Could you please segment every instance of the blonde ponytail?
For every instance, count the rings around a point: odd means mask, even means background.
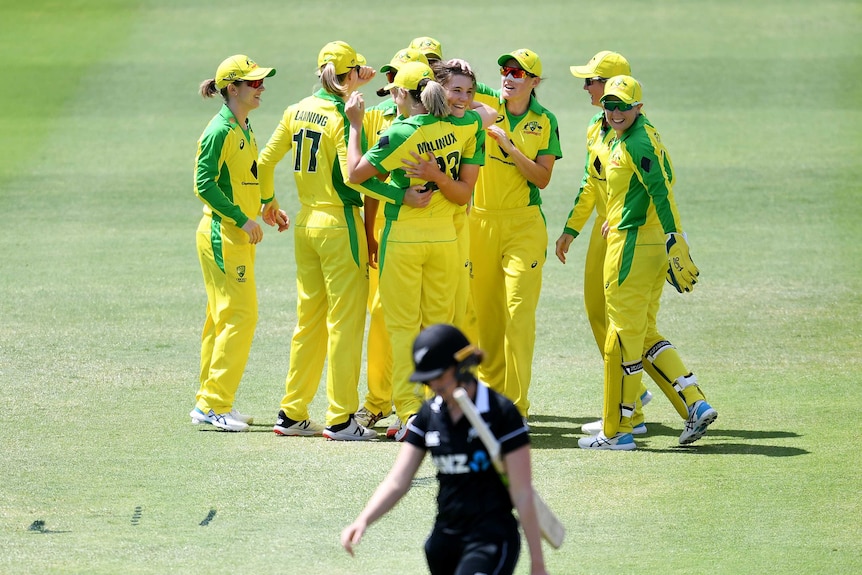
[[[450,110],[447,95],[444,87],[436,81],[432,80],[424,81],[424,85],[420,83],[420,101],[429,113],[438,118],[443,118],[450,115]]]
[[[322,86],[325,91],[331,94],[339,96],[342,98],[347,98],[347,87],[342,83],[348,74],[337,75],[335,72],[335,66],[332,62],[328,62],[318,70],[318,75]]]

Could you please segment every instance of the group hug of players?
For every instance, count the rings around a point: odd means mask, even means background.
[[[203,96],[221,95],[225,103],[198,140],[194,187],[205,208],[196,240],[209,301],[202,339],[200,384],[191,421],[229,431],[245,431],[253,419],[234,408],[234,397],[247,362],[258,314],[254,272],[254,251],[263,234],[256,217],[282,231],[294,227],[297,282],[297,324],[292,337],[286,387],[273,431],[284,436],[324,436],[335,441],[376,439],[375,425],[394,414],[385,436],[402,442],[426,395],[410,378],[414,370],[413,342],[424,326],[453,323],[486,353],[477,377],[513,402],[527,423],[536,319],[548,238],[540,192],[550,181],[555,161],[562,157],[556,118],[535,97],[542,75],[542,61],[533,50],[519,49],[499,56],[500,89],[477,82],[467,61],[443,58],[440,42],[424,36],[416,39],[379,70],[387,80],[377,93],[390,98],[368,109],[358,88],[379,76],[348,43],[331,41],[318,54],[319,91],[288,107],[266,146],[259,152],[247,114],[260,105],[264,79],[276,73],[243,56],[228,57],[201,87]],[[585,263],[584,300],[590,325],[604,361],[603,419],[584,425],[580,448],[630,450],[636,447],[633,436],[647,432],[642,407],[652,397],[641,380],[645,370],[685,420],[680,445],[698,441],[717,416],[674,347],[655,327],[660,297],[666,281],[682,293],[692,290],[698,276],[673,197],[673,166],[657,132],[642,111],[642,90],[623,55],[603,50],[582,66],[570,67],[599,108],[587,127],[584,175],[555,253],[564,264],[569,246],[595,211]],[[274,169],[289,151],[301,207],[292,223],[274,197]],[[323,425],[312,420],[308,408],[317,391],[325,364],[328,407]],[[363,342],[366,346],[368,394],[360,402],[359,389]]]

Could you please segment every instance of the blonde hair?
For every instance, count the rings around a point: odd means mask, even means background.
[[[340,75],[336,74],[335,66],[333,62],[328,62],[319,69],[317,73],[320,79],[321,85],[324,90],[329,93],[344,98],[348,97],[347,88],[343,83],[350,71]]]
[[[430,114],[439,118],[443,118],[450,115],[450,110],[445,89],[439,82],[426,78],[420,81],[416,90],[407,90],[414,101],[421,103]]]

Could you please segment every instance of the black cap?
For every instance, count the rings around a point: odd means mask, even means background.
[[[415,369],[414,373],[410,376],[410,381],[417,382],[427,382],[440,376],[450,367],[456,365],[474,353],[475,349],[463,333],[453,326],[446,324],[437,324],[424,329],[417,337],[413,345],[413,358]]]

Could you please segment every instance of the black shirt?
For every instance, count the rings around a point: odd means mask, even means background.
[[[445,402],[438,396],[424,403],[409,428],[405,441],[431,453],[439,481],[437,526],[466,531],[473,526],[501,514],[511,516],[512,504],[507,488],[494,468],[488,452],[466,417],[462,416],[456,424],[452,422]],[[529,443],[528,431],[519,412],[510,400],[479,383],[477,387],[475,406],[501,445],[501,457]]]

